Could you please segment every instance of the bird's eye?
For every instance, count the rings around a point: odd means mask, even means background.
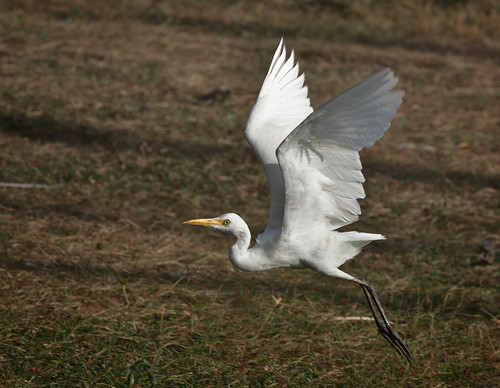
[[[222,222],[222,225],[226,226],[230,224],[232,222],[228,219],[224,219]]]

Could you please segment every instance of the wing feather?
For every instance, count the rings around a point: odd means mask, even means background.
[[[365,147],[372,145],[383,136],[402,101],[403,92],[390,90],[397,84],[398,79],[388,67],[354,86],[323,105],[306,119],[301,125],[300,129],[295,130],[287,139],[288,141],[306,139],[329,140],[335,144],[353,150],[358,151]]]
[[[403,91],[392,91],[398,80],[390,69],[386,69],[361,82],[323,105],[309,116],[296,128],[290,133],[277,150],[277,155],[283,176],[286,198],[282,231],[286,236],[312,229],[314,224],[328,224],[333,230],[356,221],[361,211],[357,199],[365,197],[362,184],[364,180],[358,151],[374,143],[383,136],[402,101]]]
[[[266,174],[270,190],[270,210],[269,221],[267,229],[280,229],[282,224],[285,200],[283,179],[276,155],[277,148],[293,129],[305,119],[313,110],[310,105],[307,88],[304,84],[304,74],[299,75],[299,65],[295,64],[293,51],[287,60],[286,51],[282,39],[274,55],[268,72],[262,86],[256,102],[249,116],[245,132],[246,137],[263,166]]]

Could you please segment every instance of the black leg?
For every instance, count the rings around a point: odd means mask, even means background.
[[[386,316],[373,286],[369,283],[359,278],[354,278],[354,281],[362,287],[373,315],[376,324],[381,334],[397,352],[401,357],[405,358],[414,369],[413,358],[408,344],[404,339],[402,334],[393,330]]]

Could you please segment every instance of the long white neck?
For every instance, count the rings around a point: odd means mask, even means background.
[[[255,271],[249,261],[249,247],[251,239],[251,234],[248,226],[244,222],[234,233],[236,240],[230,248],[229,253],[229,259],[232,264],[236,267],[242,270],[249,271]]]
[[[238,215],[232,215],[234,227],[229,232],[235,236],[236,240],[229,250],[229,258],[232,264],[239,269],[251,272],[267,270],[281,266],[274,258],[268,256],[268,251],[264,248],[268,245],[257,242],[252,248],[249,248],[251,239],[251,233],[246,223]]]

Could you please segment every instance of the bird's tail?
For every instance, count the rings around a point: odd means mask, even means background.
[[[343,234],[351,244],[355,247],[359,249],[363,248],[366,245],[373,241],[386,239],[386,237],[380,234],[376,234],[357,232],[354,231],[350,232],[344,232]]]

